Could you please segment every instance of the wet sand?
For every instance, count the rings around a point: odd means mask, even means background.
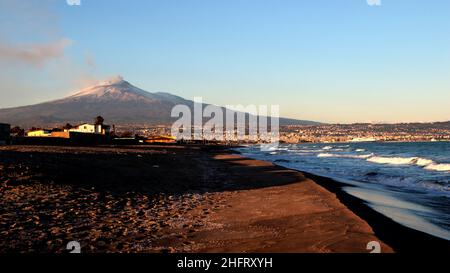
[[[195,238],[200,245],[196,250],[200,252],[267,252],[314,253],[357,252],[368,253],[366,247],[369,241],[380,241],[382,252],[392,252],[392,249],[377,238],[368,224],[343,205],[333,194],[298,172],[277,167],[268,162],[248,159],[235,155],[217,155],[214,159],[230,163],[229,172],[233,174],[239,174],[242,181],[273,180],[289,184],[264,188],[240,191],[226,200],[227,207],[208,219],[213,228],[198,233]],[[255,173],[254,168],[261,170]]]
[[[199,147],[163,146],[109,147],[88,148],[68,147],[9,146],[0,148],[0,216],[1,252],[16,252],[63,253],[68,242],[74,240],[81,242],[83,252],[136,252],[140,253],[165,252],[290,252],[297,253],[360,252],[367,253],[366,246],[369,241],[379,241],[383,252],[391,252],[392,248],[379,239],[370,225],[347,207],[339,196],[299,172],[272,165],[268,162],[247,159],[231,153],[225,149],[203,149]]]

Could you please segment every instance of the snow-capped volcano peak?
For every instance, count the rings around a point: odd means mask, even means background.
[[[148,99],[155,99],[152,93],[147,92],[139,88],[134,86],[128,82],[124,80],[123,76],[117,76],[102,82],[94,86],[86,88],[67,98],[69,99],[88,98],[93,98],[106,100],[109,99],[131,101],[129,100]]]
[[[118,75],[116,76],[111,78],[100,83],[100,85],[116,85],[121,84],[125,82],[124,78],[120,75]]]

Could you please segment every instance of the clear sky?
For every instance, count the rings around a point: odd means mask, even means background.
[[[151,92],[166,91],[192,100],[194,96],[202,96],[206,102],[222,105],[251,104],[279,104],[282,116],[328,122],[371,122],[432,121],[450,120],[450,0],[382,0],[379,6],[368,5],[367,0],[126,0],[81,0],[81,6],[68,6],[65,0],[0,0],[0,107],[16,106],[60,98],[93,82],[119,74],[134,85]]]

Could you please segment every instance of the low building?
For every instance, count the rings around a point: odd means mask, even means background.
[[[51,133],[51,137],[56,138],[66,138],[66,139],[70,138],[70,132],[64,131],[54,131]]]
[[[84,123],[76,126],[70,129],[66,129],[63,131],[68,132],[83,133],[87,133],[96,134],[109,135],[110,133],[110,126],[106,125],[100,124],[95,125],[95,124]]]
[[[177,139],[175,137],[171,136],[153,136],[155,137],[151,137],[145,140],[145,143],[176,143],[177,141]]]
[[[10,124],[6,124],[0,123],[0,145],[10,144],[10,131],[11,127]]]
[[[37,130],[32,130],[28,132],[27,131],[27,136],[30,137],[51,137],[51,130],[41,129],[35,129]]]

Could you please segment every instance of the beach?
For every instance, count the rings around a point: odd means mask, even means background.
[[[254,253],[368,253],[367,244],[372,241],[380,242],[382,253],[401,251],[417,251],[409,247],[414,239],[429,250],[447,248],[447,242],[404,227],[371,210],[360,201],[347,195],[334,183],[324,178],[278,166],[269,162],[245,158],[224,147],[166,145],[158,146],[51,147],[47,146],[0,146],[0,215],[1,253],[67,253],[66,246],[69,241],[79,241],[84,253],[170,253],[199,252]]]

